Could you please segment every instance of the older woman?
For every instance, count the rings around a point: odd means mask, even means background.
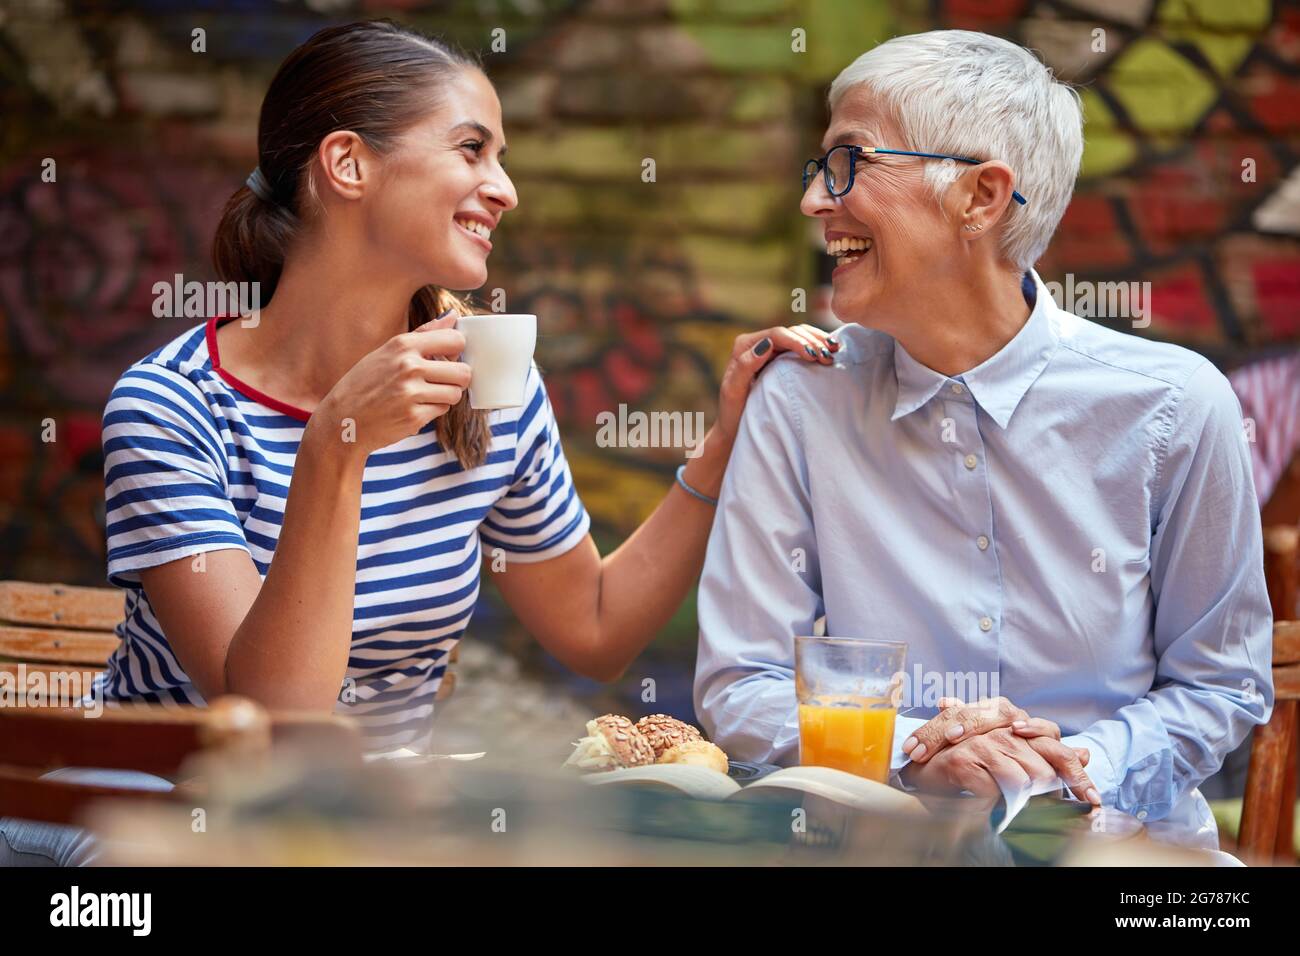
[[[1078,98],[1026,50],[976,32],[944,31],[893,39],[858,58],[833,83],[822,157],[806,166],[802,212],[820,221],[834,268],[832,309],[846,323],[833,369],[810,371],[780,358],[754,388],[725,479],[702,578],[696,706],[715,739],[736,756],[784,763],[798,759],[792,640],[825,614],[828,634],[907,641],[908,704],[937,718],[899,722],[901,783],[923,789],[991,794],[1064,782],[1075,797],[1130,812],[1170,839],[1217,847],[1214,822],[1196,787],[1271,709],[1269,609],[1262,572],[1261,534],[1238,404],[1222,374],[1194,352],[1104,329],[1058,309],[1033,270],[1068,204],[1083,149]],[[925,693],[975,675],[997,700],[963,708]]]

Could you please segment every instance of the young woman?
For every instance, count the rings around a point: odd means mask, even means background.
[[[599,556],[568,469],[547,394],[534,367],[522,408],[479,413],[463,398],[470,380],[455,319],[466,307],[446,289],[477,289],[486,279],[491,233],[519,200],[501,162],[506,149],[497,95],[476,62],[434,40],[387,22],[365,22],[322,30],[289,56],[271,83],[259,119],[259,167],[226,206],[213,244],[216,268],[223,281],[258,282],[266,305],[259,314],[194,328],[126,370],[103,417],[110,577],[127,594],[122,642],[102,679],[106,698],[200,704],[221,694],[242,694],[273,708],[337,709],[360,718],[374,750],[422,744],[448,654],[467,627],[478,592],[480,552],[505,560],[491,576],[523,624],[551,654],[579,673],[607,681],[617,678],[671,616],[699,572],[722,476],[753,376],[781,350],[796,350],[809,361],[827,363],[836,344],[814,327],[773,328],[739,337],[722,381],[719,420],[655,513],[611,555]]]

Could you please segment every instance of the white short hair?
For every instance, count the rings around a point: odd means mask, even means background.
[[[1012,202],[1002,237],[1002,253],[1020,272],[1028,269],[1041,257],[1068,205],[1080,165],[1083,150],[1082,115],[1078,94],[1026,49],[1004,39],[976,32],[945,30],[893,38],[863,54],[841,72],[830,87],[829,100],[832,109],[853,88],[865,85],[901,129],[905,143],[865,144],[1005,161],[1015,173],[1015,187],[1028,201],[1024,207]],[[925,160],[927,182],[941,195],[966,165]]]

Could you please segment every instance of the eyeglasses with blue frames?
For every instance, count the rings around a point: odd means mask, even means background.
[[[981,164],[984,160],[947,154],[942,154],[853,145],[840,145],[832,148],[820,159],[810,159],[805,163],[802,180],[804,192],[819,171],[823,173],[828,193],[833,197],[840,197],[848,193],[853,187],[858,156],[862,154],[887,154],[934,159],[946,159],[974,165]],[[1028,202],[1019,192],[1013,191],[1011,198],[1021,206]]]

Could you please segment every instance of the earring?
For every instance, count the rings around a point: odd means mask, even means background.
[[[976,232],[981,231],[984,227],[980,224],[973,224],[967,223],[963,224],[962,228],[967,231]]]

